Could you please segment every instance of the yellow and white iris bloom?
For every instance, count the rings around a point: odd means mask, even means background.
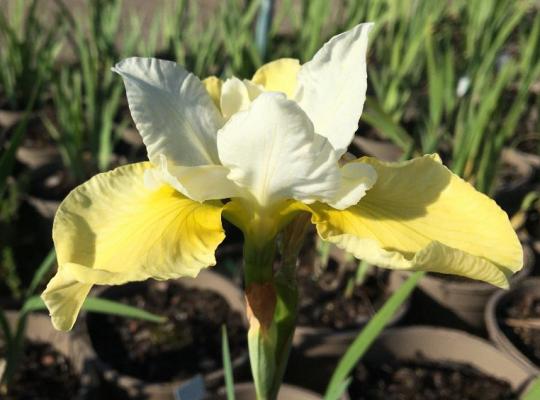
[[[57,329],[70,330],[92,285],[114,285],[151,278],[168,279],[196,275],[202,269],[215,264],[215,250],[224,238],[222,216],[239,226],[254,242],[270,239],[299,212],[310,212],[320,237],[373,264],[387,268],[434,271],[470,277],[506,288],[508,277],[522,267],[522,249],[505,213],[491,200],[445,168],[433,154],[401,163],[386,163],[365,157],[340,166],[339,161],[352,139],[364,104],[367,83],[366,53],[370,24],[362,24],[329,40],[310,61],[302,65],[294,59],[280,59],[260,67],[251,80],[206,78],[203,82],[176,63],[148,58],[130,58],[118,63],[114,69],[124,80],[131,113],[148,151],[149,162],[128,165],[97,175],[71,192],[62,203],[56,215],[53,230],[59,268],[42,295]]]

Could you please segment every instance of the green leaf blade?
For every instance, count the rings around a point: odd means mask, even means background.
[[[154,314],[136,307],[120,303],[112,300],[96,297],[88,297],[83,304],[82,310],[98,313],[113,315],[158,323],[162,323],[166,321],[165,317]],[[39,311],[46,310],[46,306],[40,296],[32,296],[26,301],[21,310],[23,315],[33,311]]]
[[[356,338],[339,362],[337,367],[332,376],[324,397],[325,400],[338,400],[347,386],[346,382],[350,373],[360,359],[379,335],[398,309],[408,297],[416,286],[418,282],[423,276],[425,272],[415,272],[396,290],[383,306],[373,317]]]

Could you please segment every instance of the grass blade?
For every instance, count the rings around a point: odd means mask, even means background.
[[[85,300],[82,309],[87,311],[114,315],[131,318],[143,320],[151,322],[162,323],[166,321],[165,317],[154,314],[136,307],[123,304],[115,301],[102,298],[90,297]]]
[[[387,113],[385,112],[376,99],[367,96],[366,101],[366,106],[367,106],[362,114],[361,119],[379,131],[383,137],[390,139],[395,144],[405,151],[409,150],[414,143],[411,137],[404,128],[397,123],[393,121],[392,117]]]
[[[234,384],[231,360],[228,339],[227,330],[225,325],[222,325],[222,352],[224,373],[225,377],[225,381],[227,400],[235,400],[234,388]]]
[[[536,378],[532,383],[530,386],[529,390],[520,397],[520,400],[536,400],[540,398],[540,378]]]
[[[3,335],[3,339],[9,349],[10,344],[12,341],[12,334],[10,326],[7,319],[6,315],[2,309],[0,309],[0,328]]]
[[[346,387],[344,383],[359,360],[369,348],[398,309],[408,297],[418,282],[423,276],[425,272],[416,272],[411,275],[391,297],[387,300],[383,306],[373,317],[356,338],[339,362],[337,367],[332,376],[324,397],[325,400],[338,400]]]
[[[43,278],[50,270],[53,265],[56,258],[56,253],[53,247],[49,252],[40,265],[35,273],[29,286],[26,293],[26,297],[32,296],[43,279]]]
[[[12,170],[15,162],[15,155],[17,149],[21,144],[27,128],[30,117],[30,113],[34,105],[37,95],[37,88],[39,85],[39,81],[36,86],[36,90],[34,90],[25,110],[23,118],[17,125],[11,139],[7,150],[0,156],[0,198],[2,197],[6,188],[6,181]]]
[[[135,307],[123,304],[115,301],[102,298],[90,297],[85,300],[81,310],[99,313],[113,315],[159,323],[163,323],[166,319],[166,318]],[[21,314],[24,315],[32,311],[46,310],[46,307],[42,299],[38,296],[32,296],[26,301],[21,310]]]

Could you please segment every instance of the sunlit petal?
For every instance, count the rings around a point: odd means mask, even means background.
[[[300,69],[300,65],[298,59],[282,58],[268,63],[259,68],[252,78],[252,82],[263,86],[266,91],[275,91],[285,93],[289,99],[293,99],[297,85],[297,74]]]
[[[55,276],[49,282],[45,291],[42,295],[42,297],[50,313],[53,326],[57,329],[66,331],[72,328],[83,304],[93,284],[82,283],[74,279],[71,275],[68,270],[60,266]]]
[[[117,64],[114,70],[121,75],[125,83],[128,101],[133,119],[145,143],[150,161],[157,163],[158,154],[163,154],[170,160],[178,165],[193,166],[218,163],[215,134],[223,123],[223,119],[204,86],[198,78],[173,62],[148,58],[128,58]]]
[[[219,108],[220,106],[221,90],[223,82],[219,78],[215,76],[210,76],[205,78],[202,82],[215,105]]]
[[[253,101],[248,111],[235,114],[218,134],[218,150],[222,164],[231,170],[229,178],[245,189],[260,205],[268,205],[282,199],[296,199],[308,202],[320,199],[332,198],[338,187],[340,178],[338,165],[332,149],[327,140],[313,132],[313,126],[305,114],[295,102],[286,99],[283,94],[265,92]]]
[[[118,284],[150,278],[165,279],[196,275],[202,268],[215,264],[215,249],[224,237],[221,221],[222,203],[198,203],[186,198],[168,185],[163,185],[153,191],[144,185],[144,174],[151,166],[148,162],[118,168],[113,171],[97,175],[71,192],[61,205],[54,220],[53,237],[58,258],[59,270],[42,295],[52,315],[53,322],[57,328],[66,330],[71,328],[91,284]]]
[[[162,154],[159,159],[161,161],[157,167],[146,170],[144,176],[146,188],[157,188],[163,184],[168,184],[187,197],[193,200],[201,202],[208,200],[212,200],[223,199],[233,197],[238,195],[238,188],[236,184],[227,178],[231,170],[221,165],[208,165],[192,167],[177,166],[167,160]]]
[[[435,156],[426,156],[403,163],[383,163],[370,158],[359,160],[374,167],[378,177],[375,184],[357,205],[341,211],[319,203],[310,206],[314,214],[313,220],[321,237],[337,244],[360,258],[383,267],[403,269],[426,270],[459,275],[481,280],[503,287],[507,285],[507,276],[521,269],[523,261],[522,247],[509,222],[507,215],[488,197],[478,192],[470,185],[452,173]]]
[[[328,138],[330,142],[339,155],[343,154],[349,145],[358,126],[358,122],[363,108],[367,86],[366,55],[368,40],[368,34],[373,24],[360,24],[351,30],[335,36],[320,49],[311,60],[303,65],[298,73],[298,84],[295,98],[312,121],[315,127],[315,132]]]
[[[242,81],[235,77],[225,80],[221,92],[220,106],[223,117],[227,120],[236,113],[242,111],[247,110],[252,101],[262,92],[261,88],[251,82],[246,80]]]
[[[334,198],[327,202],[329,204],[334,208],[342,210],[357,204],[370,188],[375,184],[377,177],[375,170],[372,166],[365,163],[352,162],[345,165],[340,169],[340,174],[341,176],[339,188],[334,197]]]

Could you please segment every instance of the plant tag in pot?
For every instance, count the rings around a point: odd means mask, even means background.
[[[174,393],[176,400],[203,400],[206,396],[206,391],[204,381],[200,374],[187,381],[176,389]]]

